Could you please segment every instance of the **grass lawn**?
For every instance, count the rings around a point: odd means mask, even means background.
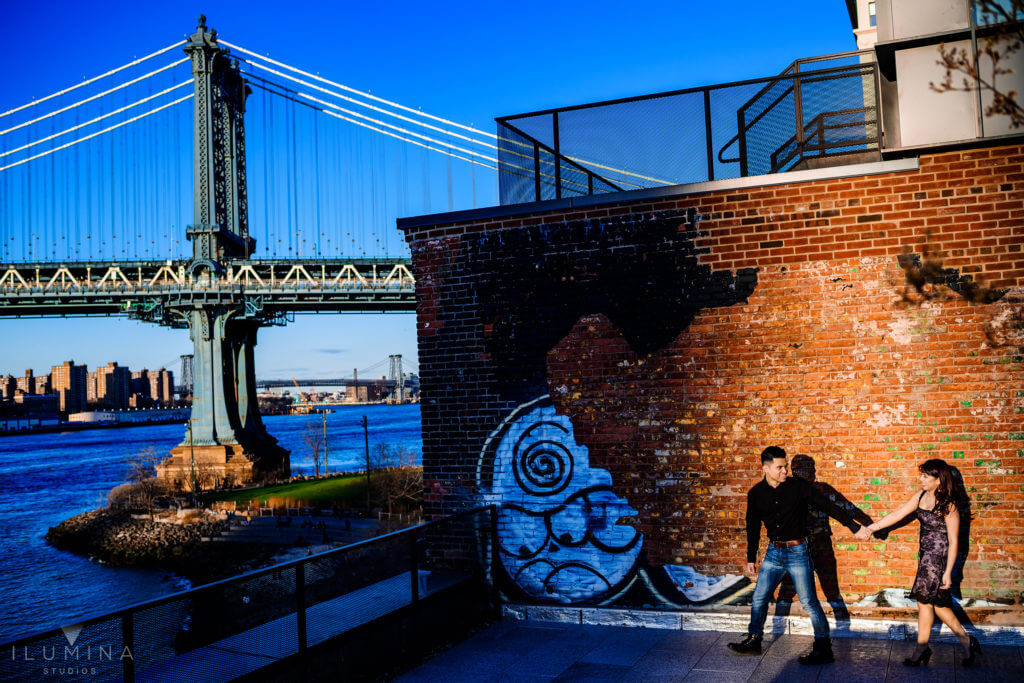
[[[288,498],[308,501],[312,504],[346,504],[350,507],[366,506],[366,487],[365,474],[336,476],[328,478],[314,479],[238,491],[231,491],[206,495],[202,498],[206,504],[221,501],[234,501],[241,504],[258,499],[262,504],[269,498]]]

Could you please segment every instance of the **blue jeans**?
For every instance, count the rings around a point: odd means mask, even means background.
[[[829,626],[817,596],[814,580],[813,567],[807,542],[797,546],[782,548],[769,544],[767,553],[760,567],[752,600],[751,619],[747,633],[754,635],[763,635],[763,630],[767,615],[769,600],[787,573],[791,576],[800,601],[810,618],[815,638],[825,638],[829,636]]]

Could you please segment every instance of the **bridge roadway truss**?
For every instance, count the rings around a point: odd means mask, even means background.
[[[189,328],[192,311],[215,305],[238,309],[236,316],[269,325],[286,322],[290,314],[308,312],[413,312],[415,308],[415,283],[406,259],[335,259],[331,260],[245,260],[225,261],[222,274],[211,276],[206,270],[197,277],[184,261],[166,261],[0,264],[0,317],[119,315],[176,328]]]

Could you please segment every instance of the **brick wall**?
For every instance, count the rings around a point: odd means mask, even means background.
[[[540,602],[596,602],[629,595],[644,605],[641,582],[672,605],[715,593],[682,594],[681,566],[713,578],[737,572],[744,561],[743,512],[746,491],[759,477],[758,453],[766,445],[779,444],[832,495],[876,519],[917,491],[917,463],[937,456],[958,467],[972,497],[973,518],[963,538],[970,541],[962,582],[963,594],[1007,598],[1024,590],[1024,344],[1020,331],[1024,293],[1024,150],[1016,146],[921,156],[918,170],[677,196],[654,200],[407,228],[416,279],[427,513],[441,515],[485,501],[507,506],[501,525],[509,540],[508,584]],[[858,542],[841,526],[832,524],[838,588],[846,602],[886,587],[910,587],[916,567],[917,524],[898,529],[886,541]],[[979,278],[994,288],[990,296],[921,298],[898,264],[903,251],[942,253],[943,280],[964,292]],[[579,481],[544,499],[531,485],[556,487],[558,454],[538,451],[529,473],[513,461],[527,452],[531,421],[565,433],[560,441]],[[515,574],[545,541],[575,564],[557,580],[558,561],[544,562],[551,575],[533,581]],[[616,567],[591,592],[565,592],[602,563]],[[626,554],[600,534],[635,533],[641,534],[642,552]],[[578,534],[560,516],[571,505],[584,506]],[[541,396],[558,420],[531,408]]]

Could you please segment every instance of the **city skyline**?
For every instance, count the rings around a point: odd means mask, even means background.
[[[760,3],[744,3],[730,17],[728,42],[722,40],[716,9],[655,2],[635,14],[623,13],[619,4],[601,3],[520,6],[518,22],[505,22],[499,12],[468,3],[447,3],[440,7],[403,3],[387,6],[324,7],[297,3],[284,15],[271,3],[204,2],[201,6],[137,6],[122,2],[86,7],[56,1],[43,9],[20,4],[7,9],[12,25],[37,27],[62,50],[34,59],[31,69],[6,67],[0,107],[15,107],[181,38],[202,10],[222,37],[348,84],[423,110],[490,130],[494,116],[778,73],[795,58],[852,49],[856,46],[843,1],[829,2],[791,2],[784,13]],[[370,366],[392,353],[417,361],[414,315],[392,315],[299,316],[286,327],[261,329],[255,352],[260,377],[333,374]],[[0,357],[10,369],[46,366],[53,357],[71,357],[92,367],[114,355],[130,366],[158,366],[193,350],[189,334],[123,319],[0,319]],[[496,192],[482,183],[471,198],[467,187],[454,186],[453,209],[496,203]],[[13,48],[34,53],[39,31],[21,31],[12,35]],[[587,55],[566,69],[558,54]],[[386,27],[387,41],[381,42],[379,33],[365,27]],[[395,215],[382,219],[393,233]],[[546,44],[558,47],[553,51],[528,48]],[[68,339],[75,339],[75,352],[69,354]],[[107,36],[99,45],[94,36]]]

